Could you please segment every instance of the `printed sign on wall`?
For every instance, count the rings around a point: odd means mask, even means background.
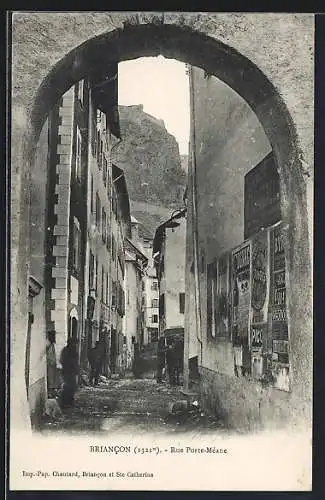
[[[249,324],[249,318],[251,298],[251,285],[250,266],[251,244],[249,241],[232,251],[232,319],[232,331],[234,344],[248,346]]]
[[[288,330],[286,306],[285,258],[283,241],[284,235],[283,230],[283,226],[279,225],[271,229],[271,291],[270,295],[271,305],[271,324],[272,340],[288,341]],[[281,357],[281,361],[287,364],[288,360],[287,354]],[[281,344],[276,343],[272,347],[277,349]],[[280,355],[284,354],[283,352],[279,352]]]
[[[252,284],[251,307],[250,346],[267,348],[267,330],[268,308],[269,274],[269,262],[268,239],[269,235],[268,231],[261,231],[252,238]]]
[[[279,389],[289,391],[289,358],[288,329],[286,303],[286,278],[284,246],[284,234],[283,225],[281,224],[270,229],[270,237],[271,267],[270,296],[270,340],[272,347],[272,371],[275,381],[274,385]]]

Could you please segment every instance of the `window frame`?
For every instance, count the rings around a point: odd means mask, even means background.
[[[77,181],[81,182],[82,172],[82,135],[79,126],[77,126],[76,137],[76,148],[75,169],[75,176]]]
[[[151,323],[154,324],[158,324],[159,319],[157,314],[153,314],[151,317]]]

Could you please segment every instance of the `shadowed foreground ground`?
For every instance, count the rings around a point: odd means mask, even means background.
[[[164,434],[172,432],[182,433],[188,431],[203,432],[221,430],[223,425],[199,411],[186,411],[174,416],[169,411],[171,403],[185,399],[178,387],[172,387],[167,384],[158,384],[152,379],[123,379],[121,380],[109,380],[106,384],[101,384],[97,387],[86,387],[79,390],[77,394],[74,408],[67,410],[62,420],[44,422],[41,430],[42,434],[55,434],[59,433],[78,434],[90,434],[124,433],[135,432],[140,435],[149,432]]]

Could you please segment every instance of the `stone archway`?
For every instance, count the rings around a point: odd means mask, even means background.
[[[312,174],[312,138],[310,106],[310,85],[302,78],[311,77],[310,66],[288,59],[292,53],[292,41],[297,29],[310,33],[310,17],[289,16],[285,37],[281,18],[275,14],[269,17],[229,14],[200,15],[167,13],[148,16],[124,13],[70,14],[53,14],[15,14],[13,26],[12,159],[12,317],[12,364],[20,357],[20,344],[26,333],[28,264],[29,258],[29,179],[38,137],[49,110],[61,95],[73,84],[106,63],[162,54],[204,69],[208,74],[217,76],[243,97],[257,115],[271,143],[279,168],[281,182],[283,218],[288,228],[288,244],[286,250],[288,270],[290,329],[295,332],[294,345],[301,344],[305,346],[306,358],[298,360],[297,373],[311,365],[312,342],[310,333],[312,329],[311,274],[311,252],[309,241],[311,233],[311,208],[307,204],[307,182]],[[296,79],[292,80],[288,75],[290,68],[298,80],[303,82],[297,99]],[[279,38],[271,46],[260,41],[269,39],[270,33]],[[28,27],[32,29],[22,45],[22,35]],[[304,52],[308,62],[310,43],[309,37]],[[305,393],[310,397],[310,387],[306,385]]]

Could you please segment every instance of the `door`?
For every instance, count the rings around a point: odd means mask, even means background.
[[[110,364],[111,372],[114,373],[115,373],[116,364],[117,346],[117,333],[115,329],[111,329],[111,341],[110,360]]]

